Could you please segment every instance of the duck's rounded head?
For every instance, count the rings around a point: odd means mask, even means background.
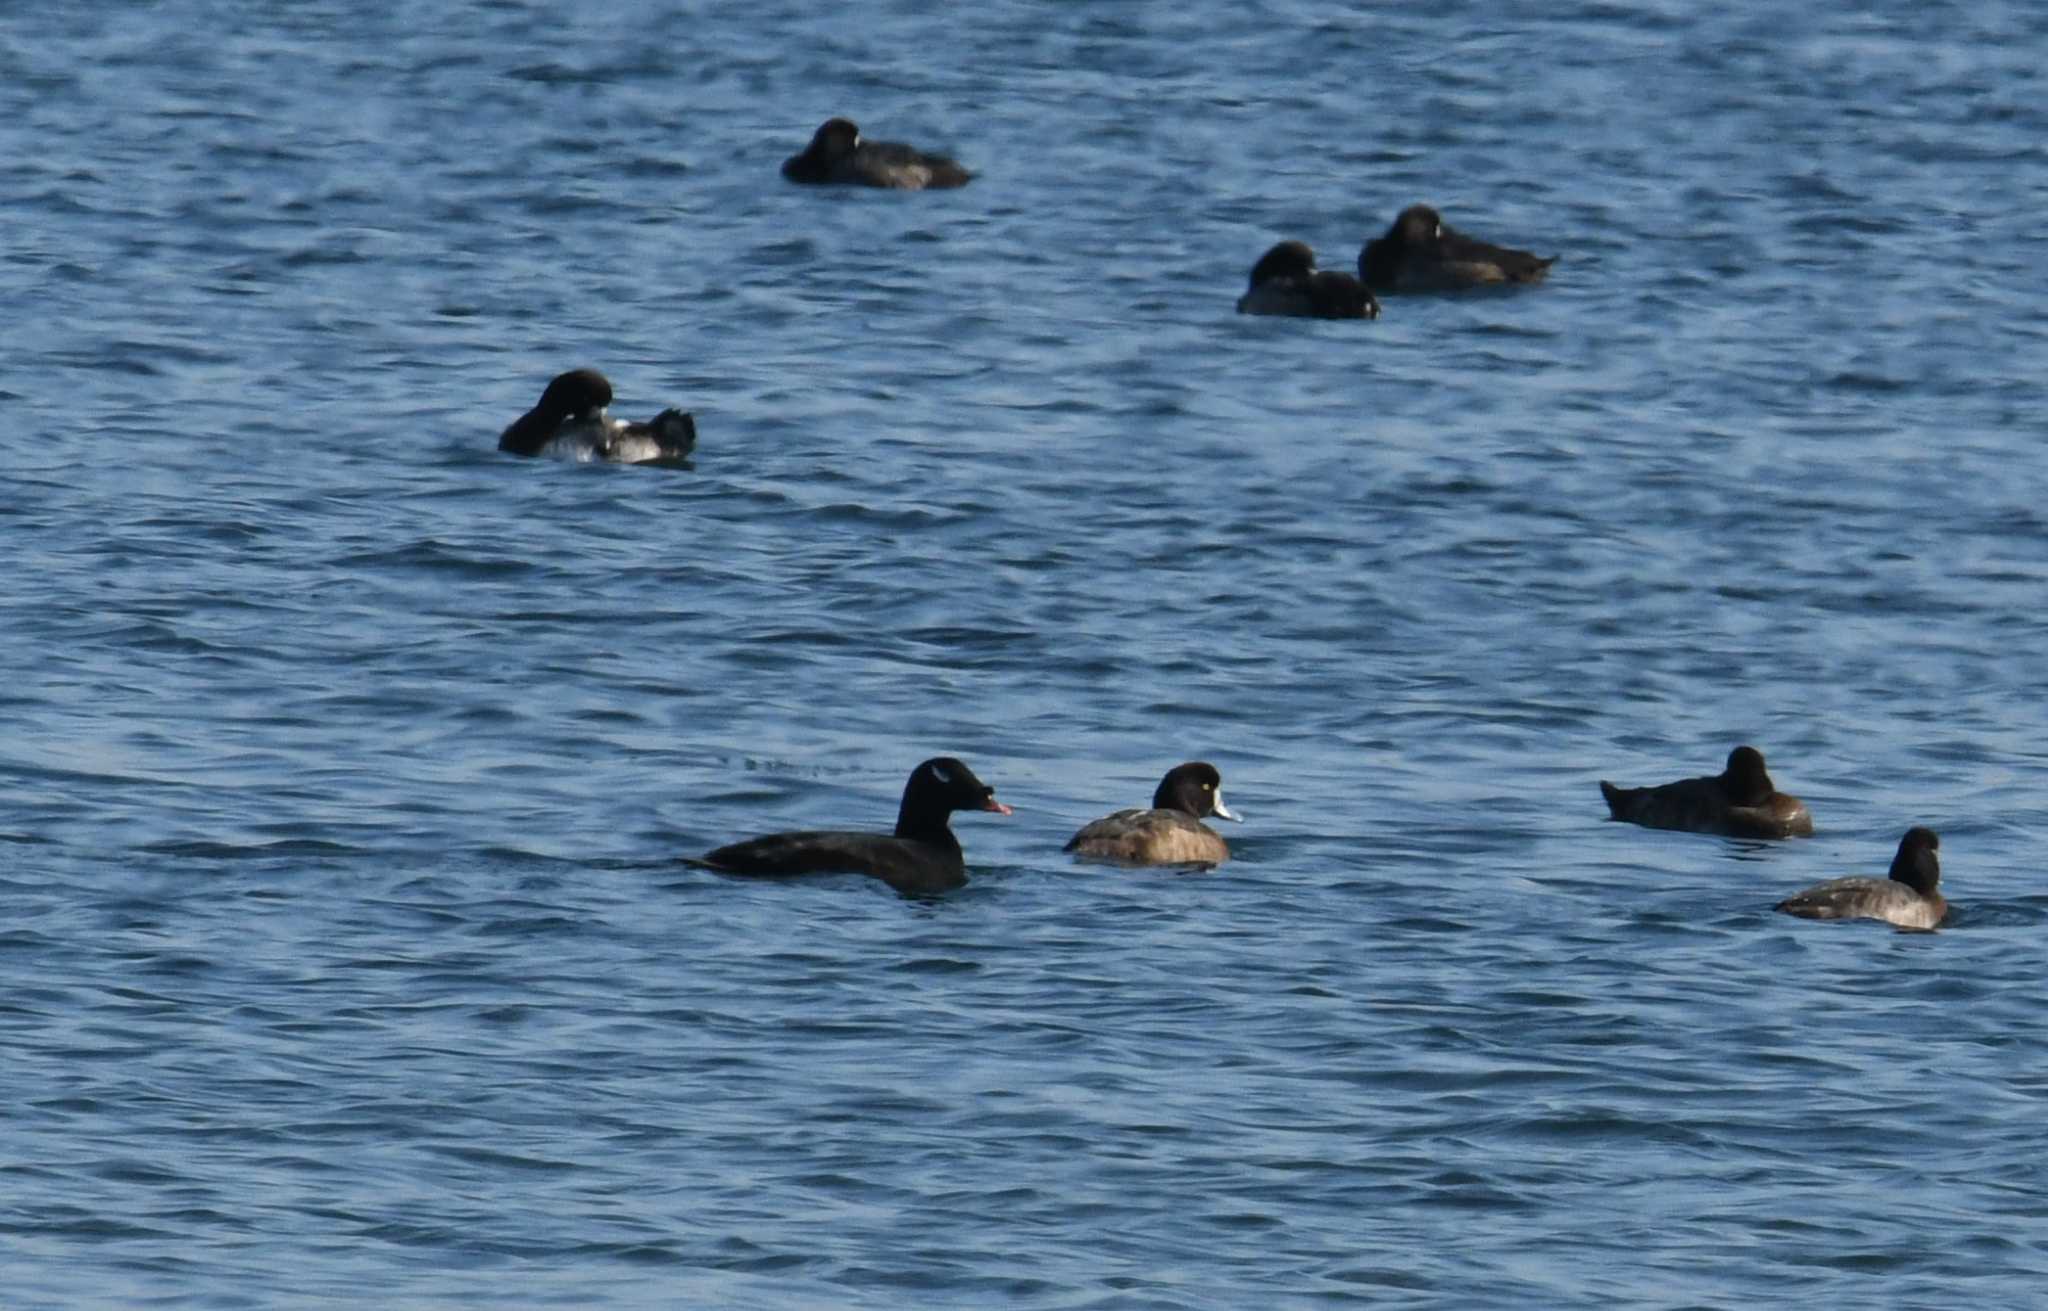
[[[1432,207],[1425,205],[1414,205],[1403,210],[1395,221],[1392,232],[1404,245],[1423,246],[1436,242],[1442,236],[1442,224],[1440,216]]]
[[[1753,746],[1743,745],[1733,749],[1728,756],[1723,776],[1724,790],[1737,801],[1759,801],[1775,790],[1766,768],[1764,755]]]
[[[1258,261],[1250,275],[1251,285],[1257,286],[1270,282],[1291,279],[1305,279],[1315,271],[1315,256],[1310,246],[1298,240],[1289,240],[1276,244]]]
[[[557,421],[588,417],[604,410],[613,402],[612,386],[604,375],[595,369],[574,369],[559,375],[549,383],[536,407],[536,411]]]
[[[1178,810],[1199,818],[1214,816],[1240,823],[1240,817],[1228,809],[1222,799],[1220,771],[1208,762],[1195,761],[1179,765],[1166,774],[1157,788],[1153,801],[1153,808]]]
[[[922,808],[947,811],[988,811],[1007,815],[1011,813],[1009,808],[996,800],[994,788],[982,782],[966,764],[956,758],[940,757],[922,762],[913,772],[906,787],[905,805],[909,807],[914,797]]]
[[[852,155],[861,143],[859,131],[854,121],[841,117],[834,117],[822,124],[814,134],[807,153],[826,159],[838,159]]]
[[[1905,884],[1924,896],[1933,894],[1940,880],[1938,851],[1940,838],[1932,829],[1918,825],[1904,834],[1888,875],[1892,880]]]

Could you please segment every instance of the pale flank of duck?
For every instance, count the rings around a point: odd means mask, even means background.
[[[1080,856],[1135,865],[1220,864],[1229,859],[1229,848],[1223,837],[1194,818],[1177,810],[1124,810],[1092,822],[1075,834],[1064,849]]]
[[[1845,877],[1823,882],[1786,898],[1774,908],[1780,912],[1804,918],[1823,919],[1865,918],[1885,921],[1902,928],[1933,929],[1946,917],[1946,899],[1926,897],[1892,880],[1866,877]]]
[[[1887,878],[1850,877],[1834,879],[1809,887],[1776,904],[1775,911],[1810,919],[1841,919],[1864,918],[1883,921],[1903,929],[1932,930],[1945,921],[1950,907],[1938,889],[1940,878],[1938,851],[1939,838],[1930,828],[1914,827],[1902,838]]]
[[[581,462],[605,462],[627,464],[679,463],[693,451],[696,438],[693,417],[671,408],[646,423],[621,420],[602,413],[578,423],[563,426],[540,452],[541,456]]]

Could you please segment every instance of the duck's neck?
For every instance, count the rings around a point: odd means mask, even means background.
[[[1901,851],[1895,858],[1890,871],[1890,879],[1904,884],[1923,896],[1934,896],[1939,880],[1938,857],[1930,850],[1920,849],[1912,851]]]
[[[1200,819],[1202,813],[1199,807],[1178,787],[1170,787],[1163,782],[1156,791],[1152,803],[1152,808],[1178,811]]]
[[[1754,806],[1765,804],[1775,790],[1767,773],[1758,772],[1739,774],[1734,771],[1724,771],[1721,780],[1722,791],[1731,805]]]
[[[914,805],[911,798],[906,797],[901,805],[894,833],[896,837],[914,840],[956,851],[960,850],[957,839],[949,827],[950,809]]]

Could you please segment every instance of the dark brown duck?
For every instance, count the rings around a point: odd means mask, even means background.
[[[1751,838],[1776,838],[1813,835],[1813,823],[1808,809],[1800,799],[1775,790],[1760,750],[1744,745],[1731,750],[1723,773],[1643,788],[1623,788],[1601,779],[1600,787],[1614,819],[1651,827]]]
[[[792,182],[820,185],[851,185],[908,190],[957,188],[971,180],[972,174],[952,158],[923,152],[901,143],[871,141],[862,137],[852,120],[834,117],[820,126],[804,151],[784,161],[781,174]]]
[[[1301,241],[1285,241],[1274,246],[1265,253],[1251,271],[1248,289],[1235,305],[1241,314],[1329,318],[1376,319],[1381,309],[1370,291],[1348,273],[1316,270],[1313,250]]]
[[[1382,293],[1438,292],[1541,283],[1557,257],[1539,257],[1529,252],[1498,246],[1462,234],[1443,223],[1437,211],[1423,204],[1404,209],[1383,236],[1366,242],[1359,257],[1359,277],[1367,286]]]

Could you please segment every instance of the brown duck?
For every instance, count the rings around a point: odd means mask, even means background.
[[[1806,805],[1796,797],[1775,791],[1761,752],[1746,744],[1731,751],[1721,775],[1692,778],[1645,788],[1621,788],[1603,779],[1599,784],[1614,819],[1659,828],[1750,838],[1778,838],[1813,835],[1813,823]]]
[[[835,117],[821,125],[804,151],[785,160],[781,174],[792,182],[823,185],[851,185],[903,190],[945,189],[964,186],[973,175],[952,158],[923,152],[900,143],[866,140],[851,120]]]
[[[1066,851],[1085,858],[1136,865],[1218,864],[1230,858],[1225,839],[1200,821],[1210,815],[1240,823],[1242,819],[1222,803],[1220,771],[1207,762],[1187,762],[1169,771],[1156,789],[1151,809],[1125,809],[1091,822],[1078,831],[1065,846]]]
[[[1383,236],[1366,242],[1359,256],[1360,280],[1380,293],[1447,292],[1480,288],[1542,283],[1557,257],[1540,257],[1526,251],[1498,246],[1466,235],[1449,227],[1432,207],[1416,205],[1403,210]]]

